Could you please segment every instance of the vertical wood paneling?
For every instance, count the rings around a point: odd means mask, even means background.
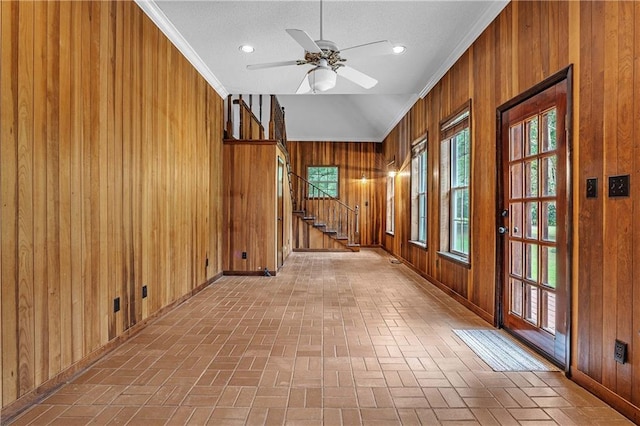
[[[95,317],[95,308],[97,304],[89,301],[96,301],[97,291],[95,281],[93,239],[93,220],[94,214],[92,210],[94,202],[92,196],[92,169],[93,161],[92,142],[95,136],[92,132],[91,119],[94,107],[91,101],[91,88],[93,84],[91,72],[91,3],[83,2],[81,6],[81,46],[82,106],[82,130],[83,138],[82,142],[83,156],[82,178],[83,184],[83,221],[82,225],[83,231],[83,281],[89,284],[84,286],[84,296],[83,329],[83,350],[91,352],[94,348],[95,333],[94,328],[96,322],[88,320]]]
[[[604,50],[603,77],[603,90],[610,95],[595,100],[594,104],[603,123],[604,167],[604,177],[617,174],[617,161],[616,154],[617,146],[616,127],[605,124],[611,122],[611,115],[617,113],[618,92],[615,90],[618,71],[618,39],[616,34],[618,23],[617,9],[619,4],[617,2],[606,3],[600,3],[596,6],[599,13],[595,19],[604,19],[604,26],[605,36],[602,40],[602,44],[611,47]],[[608,335],[616,335],[616,329],[618,281],[613,279],[602,291],[602,298],[603,310],[608,307],[603,315],[603,339]],[[612,203],[605,207],[604,241],[615,241],[617,229],[615,225],[617,210]],[[616,389],[616,361],[610,357],[604,357],[602,361],[602,383],[612,389]],[[613,261],[602,265],[604,276],[617,276],[618,261]],[[594,25],[603,25],[599,22],[594,21]],[[617,251],[615,247],[610,248]]]
[[[47,59],[46,63],[47,75],[47,88],[46,107],[47,115],[46,142],[47,162],[46,169],[47,179],[45,191],[47,199],[46,211],[47,215],[47,250],[46,259],[47,271],[48,305],[47,312],[60,311],[60,251],[52,248],[59,247],[60,242],[59,231],[59,195],[58,176],[59,172],[58,135],[58,124],[59,62],[59,2],[48,2],[47,7]],[[49,351],[49,367],[48,378],[61,371],[61,330],[60,315],[50,316],[48,329]]]
[[[1,386],[0,399],[3,409],[15,405],[18,398],[62,378],[65,371],[94,358],[98,350],[133,325],[184,296],[221,272],[222,99],[215,93],[133,2],[8,2],[0,2],[0,138],[0,225],[2,236],[0,243],[0,314],[2,318],[0,341]],[[113,313],[113,298],[120,297],[122,311]],[[149,299],[141,299],[141,285],[149,285]],[[205,272],[205,258],[211,259]]]
[[[265,267],[272,271],[277,271],[277,262],[275,249],[276,243],[276,173],[277,151],[275,142],[224,143],[223,151],[225,172],[223,177],[225,206],[224,211],[224,226],[227,231],[225,242],[223,262],[223,271],[260,273]],[[242,260],[242,252],[247,252],[247,258]]]
[[[438,121],[467,99],[472,98],[472,213],[473,217],[471,269],[467,272],[458,266],[438,259],[434,249],[417,253],[406,243],[409,224],[409,178],[400,174],[396,179],[396,235],[384,239],[385,248],[413,265],[425,275],[433,277],[464,298],[474,308],[493,316],[495,291],[495,111],[498,106],[563,68],[574,64],[572,165],[573,169],[573,283],[572,368],[594,382],[588,384],[592,390],[609,389],[598,393],[632,416],[639,416],[610,395],[640,406],[640,338],[636,332],[640,327],[640,273],[635,265],[639,264],[640,229],[637,225],[639,186],[633,184],[629,198],[609,198],[608,176],[630,174],[633,183],[639,172],[638,125],[640,118],[638,103],[640,34],[640,7],[634,2],[534,2],[511,2],[424,99],[420,100],[389,134],[383,144],[384,158],[396,157],[396,164],[408,164],[410,157],[408,149],[418,131],[428,131],[433,183],[438,184]],[[438,213],[440,208],[437,193],[432,190],[429,202],[429,247],[438,247]],[[613,345],[616,338],[629,343],[630,363],[618,364],[613,359]],[[598,177],[599,197],[586,199],[584,192],[585,178]]]
[[[617,19],[618,53],[616,80],[622,90],[618,90],[617,106],[612,108],[613,114],[611,118],[612,123],[617,121],[616,132],[617,144],[616,161],[617,173],[622,174],[633,172],[634,163],[633,150],[633,92],[625,89],[633,86],[633,38],[634,34],[633,21],[633,3],[629,2],[618,3]],[[633,241],[634,223],[633,216],[628,213],[634,211],[634,201],[629,198],[624,198],[615,203],[616,215],[616,224],[619,230],[617,238],[616,257],[618,263],[616,281],[618,285],[617,298],[614,302],[617,306],[618,312],[616,323],[616,328],[613,334],[619,339],[626,342],[632,342],[634,334],[631,321],[633,310],[632,304],[633,292]],[[632,392],[632,369],[630,364],[616,364],[616,393],[626,400],[631,400]]]
[[[2,73],[3,75],[2,66],[3,63],[2,58],[2,43],[3,33],[2,29],[3,19],[2,21],[3,11],[0,4],[0,92],[2,89]],[[3,320],[3,303],[2,305],[3,288],[2,281],[3,283],[2,264],[2,244],[0,241],[0,320]],[[4,376],[1,372],[3,371],[3,340],[0,336],[0,381],[4,381]],[[2,406],[3,390],[4,386],[0,382],[0,406]],[[3,195],[2,186],[2,174],[0,171],[0,199]],[[3,111],[3,106],[1,101],[0,103],[0,121],[3,121],[4,116],[2,115]],[[0,202],[0,224],[2,223],[3,211]],[[2,161],[2,150],[0,146],[0,164]],[[0,137],[5,137],[2,133],[0,128]],[[1,224],[0,226],[0,234],[3,230]],[[4,332],[1,325],[0,326],[0,331]]]
[[[473,57],[473,82],[479,82],[473,84],[472,101],[472,130],[474,137],[472,141],[471,212],[471,233],[470,258],[472,267],[467,285],[467,295],[472,303],[494,316],[494,294],[485,290],[481,283],[493,283],[497,280],[494,271],[495,261],[494,256],[488,256],[487,253],[495,253],[496,247],[495,238],[491,238],[496,215],[488,213],[495,210],[496,202],[496,150],[495,139],[484,138],[480,135],[491,135],[496,129],[494,108],[496,104],[494,87],[495,83],[495,28],[492,26],[486,30],[474,44],[474,52],[481,52]]]
[[[640,230],[640,226],[634,223],[634,228],[632,244],[632,265],[633,274],[631,282],[632,290],[632,319],[630,323],[633,330],[640,330]],[[634,97],[632,114],[633,122],[631,129],[634,140],[632,144],[632,151],[634,162],[632,171],[635,176],[640,176],[640,140],[637,136],[640,132],[640,102]],[[631,402],[636,406],[640,406],[640,380],[635,379],[640,375],[640,350],[634,350],[630,352],[631,374]],[[633,47],[634,58],[633,63],[633,94],[640,93],[640,56],[640,31],[634,30]],[[634,24],[640,22],[640,4],[634,2],[633,14]],[[640,185],[634,184],[631,189],[633,200],[640,200]],[[633,333],[632,348],[640,348],[640,333]],[[632,213],[633,217],[638,217],[640,213],[640,203],[636,202]]]
[[[74,2],[71,5],[71,20],[70,25],[71,39],[70,43],[71,59],[71,89],[70,106],[71,126],[70,130],[71,156],[71,221],[74,225],[71,230],[72,263],[71,268],[71,284],[72,298],[71,303],[72,331],[72,359],[74,363],[82,359],[84,352],[84,278],[84,266],[86,253],[83,249],[83,177],[82,173],[83,157],[83,132],[82,89],[82,11],[80,3]]]
[[[47,179],[46,168],[47,161],[46,138],[47,111],[45,102],[39,102],[34,105],[33,115],[34,119],[34,155],[33,159],[34,173],[34,187],[45,189],[34,194],[33,204],[34,216],[34,259],[45,259],[47,251],[46,226],[47,221],[46,210],[47,199],[46,194]],[[34,266],[34,309],[35,319],[34,324],[35,360],[35,386],[42,384],[48,376],[48,308],[47,274],[46,262],[35,261]],[[35,12],[34,41],[34,99],[42,99],[46,97],[47,85],[47,8],[36,8]]]
[[[20,323],[18,343],[18,381],[19,395],[23,395],[34,387],[35,375],[34,377],[35,362],[33,350],[34,341],[33,272],[33,166],[34,134],[33,130],[34,86],[33,53],[34,31],[34,3],[22,5],[19,10],[18,32],[21,48],[18,52],[18,94],[17,105],[18,109],[17,126],[17,189],[18,231],[17,235],[18,277],[18,322]]]
[[[0,290],[2,294],[2,337],[2,355],[2,391],[3,401],[12,401],[18,397],[18,343],[19,337],[16,332],[17,312],[17,231],[18,213],[16,209],[17,203],[17,115],[17,79],[13,78],[18,74],[17,48],[18,42],[18,5],[4,1],[0,5],[2,12],[2,26],[0,30],[2,36],[0,76],[0,91],[3,95],[0,110],[2,124],[0,128],[1,143],[0,148],[0,160],[2,164],[0,171],[0,195],[3,201],[0,205],[0,228],[2,237],[0,241],[2,258],[0,271],[2,279]]]

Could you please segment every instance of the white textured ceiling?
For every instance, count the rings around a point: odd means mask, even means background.
[[[310,65],[248,71],[245,65],[258,63],[302,59],[304,51],[284,30],[290,28],[305,30],[313,39],[319,39],[320,1],[230,1],[138,0],[144,11],[155,10],[155,21],[174,42],[182,42],[183,51],[216,87],[220,94],[275,94],[286,109],[288,138],[292,140],[381,141],[420,96],[426,93],[506,5],[507,1],[324,1],[324,39],[334,41],[340,49],[379,40],[386,40],[408,47],[405,54],[349,60],[348,65],[370,75],[380,82],[369,91],[339,77],[335,88],[325,93],[313,95],[298,95],[294,94]],[[256,48],[253,54],[242,53],[238,48],[241,44],[250,44]]]

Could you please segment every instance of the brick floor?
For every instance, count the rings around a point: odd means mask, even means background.
[[[434,287],[417,284],[425,281],[403,265],[391,264],[385,251],[364,249],[359,253],[293,253],[277,277],[225,277],[157,320],[71,382],[15,419],[15,425],[35,424],[230,425],[481,424],[562,424],[571,425],[628,423],[625,418],[558,372],[494,372],[454,335],[452,328],[488,327],[485,322]]]

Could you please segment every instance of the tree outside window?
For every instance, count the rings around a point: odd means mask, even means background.
[[[450,251],[457,254],[465,256],[469,256],[469,242],[470,238],[469,231],[470,212],[469,197],[470,148],[469,143],[469,129],[466,128],[454,136],[451,140],[451,193],[450,198],[451,202],[450,233]]]
[[[395,174],[387,176],[387,181],[386,206],[386,232],[390,234],[394,234],[395,216]]]
[[[471,134],[470,130],[471,100],[456,112],[441,122],[440,177],[441,181],[440,196],[440,218],[441,222],[440,245],[440,253],[454,258],[465,263],[469,262],[471,239],[471,205],[470,201],[471,169]]]
[[[413,145],[412,149],[411,172],[411,232],[410,241],[426,246],[427,236],[427,143],[426,138]]]
[[[308,198],[327,198],[329,197],[338,198],[339,192],[339,174],[337,166],[308,166],[307,171],[307,179],[311,184],[309,188]]]

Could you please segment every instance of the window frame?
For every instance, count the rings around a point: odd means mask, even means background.
[[[339,166],[335,165],[317,165],[308,165],[306,178],[309,183],[317,187],[328,194],[328,196],[321,194],[314,194],[312,197],[311,191],[313,188],[309,187],[309,191],[306,195],[308,199],[328,199],[330,198],[339,199],[340,191],[340,173]],[[336,180],[318,181],[312,181],[311,179],[310,170],[315,168],[334,168],[336,171]],[[336,188],[335,195],[333,195],[327,190],[320,187],[317,183],[336,183]]]
[[[428,174],[428,141],[426,133],[415,140],[411,148],[410,177],[410,229],[409,242],[426,249],[428,238],[428,187],[429,183]],[[421,227],[424,234],[421,239]],[[417,177],[415,172],[417,169],[418,172]],[[421,211],[420,206],[424,209]]]
[[[385,232],[389,235],[395,235],[395,180],[396,174],[390,172],[387,177],[386,196],[386,221]]]
[[[472,191],[472,118],[471,99],[440,123],[440,180],[440,250],[438,254],[470,268],[470,259],[472,251]],[[458,145],[458,139],[461,134],[465,135],[466,158],[462,182],[459,178],[458,161],[453,161],[461,156],[457,153]],[[466,244],[458,248],[453,242],[457,240],[456,230],[463,229],[466,222]],[[463,199],[461,206],[456,202]],[[463,194],[461,198],[455,194]],[[462,207],[462,215],[458,214]]]

